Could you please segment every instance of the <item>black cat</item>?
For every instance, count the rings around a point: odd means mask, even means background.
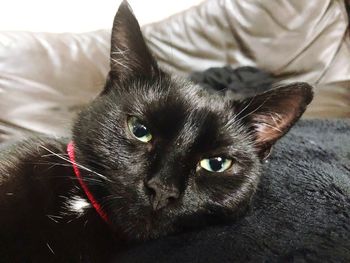
[[[145,240],[176,232],[236,218],[245,210],[258,184],[261,161],[267,157],[273,144],[286,133],[302,114],[312,99],[312,89],[308,84],[298,83],[279,88],[242,101],[234,101],[226,97],[207,91],[192,83],[175,77],[161,70],[145,44],[137,21],[126,3],[122,2],[114,21],[111,44],[111,69],[103,93],[79,114],[73,128],[73,139],[36,138],[25,140],[0,151],[0,262],[106,262],[123,247],[125,242]]]

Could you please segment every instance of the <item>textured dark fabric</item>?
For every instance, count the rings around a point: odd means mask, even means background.
[[[269,73],[254,67],[250,67],[248,66],[235,69],[229,66],[223,67],[216,67],[210,68],[202,72],[195,72],[190,75],[190,79],[196,83],[206,88],[221,91],[229,90],[235,93],[239,97],[248,97],[271,89],[273,85],[277,80]]]
[[[196,232],[156,240],[133,248],[117,258],[117,262],[183,262],[327,262],[350,262],[350,120],[343,120],[302,120],[276,145],[271,156],[265,166],[259,189],[253,200],[251,210],[243,219],[230,225],[212,227]]]

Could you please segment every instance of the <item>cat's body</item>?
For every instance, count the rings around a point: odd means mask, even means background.
[[[60,158],[67,158],[67,141],[47,138],[34,138],[17,143],[0,153],[1,164],[0,169],[0,226],[0,248],[1,262],[84,262],[89,258],[95,262],[104,261],[104,256],[117,252],[121,245],[116,245],[113,234],[106,223],[95,213],[78,183],[71,166],[67,166],[67,162]]]
[[[23,142],[1,151],[0,160],[0,226],[1,257],[23,262],[75,262],[80,261],[105,262],[122,247],[123,241],[144,240],[228,220],[233,222],[247,207],[259,181],[261,161],[267,157],[275,141],[282,137],[299,118],[312,98],[311,87],[304,83],[298,83],[270,91],[246,100],[237,101],[207,91],[192,83],[175,78],[160,69],[144,43],[138,23],[124,1],[117,13],[112,31],[111,69],[105,88],[101,95],[79,114],[73,129],[73,137],[67,140],[39,139]]]

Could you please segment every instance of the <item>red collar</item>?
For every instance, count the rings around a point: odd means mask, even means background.
[[[71,141],[67,146],[67,151],[71,162],[73,167],[74,172],[78,180],[78,181],[89,200],[92,205],[95,209],[96,211],[106,223],[109,223],[109,219],[108,216],[103,210],[101,206],[94,197],[92,193],[89,190],[82,177],[78,167],[80,165],[75,162],[75,158],[74,143]]]

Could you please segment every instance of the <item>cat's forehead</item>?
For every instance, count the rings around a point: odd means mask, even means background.
[[[232,101],[219,94],[205,89],[189,81],[168,79],[168,80],[154,83],[151,85],[147,83],[143,84],[139,83],[134,85],[144,85],[136,89],[136,97],[131,101],[126,102],[128,109],[129,115],[135,115],[147,124],[161,136],[181,143],[192,144],[204,142],[208,145],[213,144],[227,144],[241,127],[235,123],[235,116]]]
[[[232,115],[233,105],[233,101],[231,97],[222,95],[222,93],[204,88],[199,85],[189,81],[174,77],[170,77],[151,82],[136,82],[132,84],[134,87],[132,95],[128,94],[128,96],[133,98],[133,101],[128,101],[133,110],[140,111],[140,114],[152,113],[156,114],[160,111],[164,113],[171,112],[177,113],[180,115],[188,115],[194,112],[199,112],[204,111],[212,114],[216,114],[221,116],[228,115],[228,116]]]

